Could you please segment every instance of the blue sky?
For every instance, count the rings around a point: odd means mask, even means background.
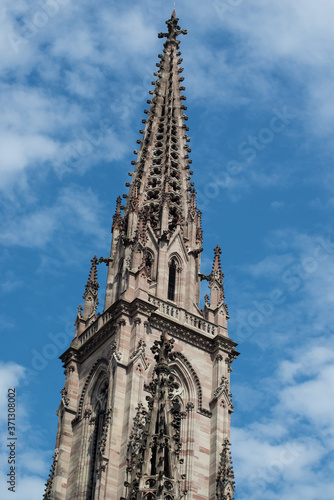
[[[330,221],[334,210],[333,137],[334,114],[333,93],[334,64],[332,54],[334,5],[325,0],[263,1],[230,0],[178,1],[176,7],[181,26],[189,31],[181,40],[195,184],[203,214],[204,246],[202,272],[210,272],[214,245],[221,244],[226,298],[230,314],[229,331],[242,353],[233,366],[232,382],[235,410],[233,417],[232,446],[238,500],[300,500],[328,500],[334,497],[333,465],[334,423],[333,275],[334,235]],[[173,2],[145,0],[138,2],[52,0],[5,2],[0,15],[1,36],[0,87],[0,188],[1,192],[0,233],[2,279],[0,284],[2,349],[0,368],[0,431],[2,444],[6,438],[6,389],[14,384],[18,393],[19,472],[17,500],[41,498],[51,461],[56,434],[57,409],[64,380],[59,356],[72,337],[76,308],[81,302],[92,256],[107,256],[110,248],[110,230],[116,197],[124,192],[137,140],[162,42],[157,38],[172,10]],[[1,482],[7,470],[7,452],[2,445],[0,453]],[[100,267],[101,305],[105,270]]]

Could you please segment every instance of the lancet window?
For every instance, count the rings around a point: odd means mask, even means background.
[[[169,268],[168,292],[168,300],[170,300],[174,301],[175,299],[176,277],[177,263],[175,257],[173,257],[170,263]]]

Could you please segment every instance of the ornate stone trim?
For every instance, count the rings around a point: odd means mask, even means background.
[[[104,365],[107,371],[108,369],[108,360],[105,358],[99,358],[94,364],[87,377],[82,391],[80,397],[78,407],[78,409],[75,417],[72,421],[72,426],[76,425],[80,420],[81,422],[82,416],[83,404],[86,393],[93,376],[96,372],[100,366]]]
[[[82,347],[78,349],[77,356],[80,362],[81,362],[109,337],[115,334],[116,327],[113,325],[108,327],[107,327],[95,332],[86,343],[82,345]]]
[[[220,455],[220,461],[217,475],[216,484],[216,496],[217,500],[233,500],[234,493],[235,489],[234,474],[232,463],[230,448],[230,441],[226,438],[222,445],[223,449]]]
[[[43,500],[51,500],[53,497],[52,490],[53,480],[55,475],[55,471],[57,464],[59,455],[59,451],[56,447],[55,452],[53,457],[53,462],[50,471],[49,477],[46,484],[45,485],[45,492],[43,498]]]
[[[112,410],[110,407],[106,412],[104,425],[103,426],[102,434],[100,440],[98,449],[101,456],[102,458],[105,452],[107,438],[108,430],[110,425]]]
[[[224,396],[226,402],[230,412],[233,412],[234,404],[233,406],[232,399],[232,394],[229,390],[229,382],[227,378],[228,377],[222,376],[220,384],[215,390],[213,393],[213,397],[211,401],[210,402],[210,406],[217,400],[221,397],[219,396]]]
[[[178,385],[173,376],[170,369],[171,352],[173,348],[174,339],[167,339],[166,335],[162,333],[160,341],[156,340],[151,348],[156,364],[152,379],[148,386],[149,396],[147,396],[148,408],[139,403],[132,430],[129,438],[127,452],[127,479],[124,484],[126,491],[126,499],[131,500],[137,498],[175,500],[183,498],[181,483],[184,478],[179,468],[184,461],[180,458],[181,442],[180,430],[183,414],[179,400],[176,394]]]
[[[216,336],[211,339],[199,333],[186,325],[178,324],[168,317],[163,317],[153,314],[149,319],[150,325],[160,330],[166,330],[168,327],[168,332],[175,337],[187,343],[195,346],[211,354],[217,350],[222,349],[226,352],[233,353],[235,357],[239,354],[234,348],[237,344],[230,339],[219,335]]]
[[[199,378],[196,372],[184,354],[178,351],[174,351],[171,355],[170,358],[171,360],[180,359],[182,362],[188,369],[192,376],[197,390],[198,408],[198,412],[210,418],[211,418],[212,414],[211,410],[204,409],[202,405],[202,390]]]
[[[66,388],[64,387],[60,392],[62,396],[62,402],[64,406],[64,407],[68,407],[70,402]]]

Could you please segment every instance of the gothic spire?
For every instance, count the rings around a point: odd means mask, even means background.
[[[122,220],[121,209],[121,198],[119,195],[116,201],[116,208],[115,213],[113,217],[112,232],[117,229],[119,230],[121,227]]]
[[[217,245],[214,250],[214,258],[212,271],[210,275],[210,281],[209,285],[211,292],[211,307],[214,308],[223,303],[225,297],[223,283],[223,279],[224,275],[221,268],[221,261],[220,257],[221,253],[221,249],[219,245]]]
[[[179,473],[179,467],[180,461],[179,457],[181,445],[180,440],[181,406],[176,394],[178,386],[175,382],[169,367],[169,357],[173,347],[173,339],[168,340],[166,335],[162,333],[160,341],[155,341],[151,349],[155,356],[156,363],[155,370],[155,376],[147,388],[150,393],[147,397],[148,405],[147,411],[142,404],[139,404],[128,446],[128,480],[125,484],[127,491],[127,499],[135,500],[140,499],[143,491],[151,498],[150,492],[153,498],[171,498],[178,500],[182,499],[181,480]]]
[[[216,496],[217,500],[233,500],[233,496],[235,489],[234,484],[234,473],[232,463],[230,448],[230,441],[226,438],[223,444],[223,449],[220,455],[220,460],[216,483]]]
[[[214,250],[214,258],[213,267],[213,271],[218,270],[216,271],[221,271],[221,261],[220,257],[221,253],[221,249],[218,243]]]
[[[160,33],[159,37],[164,38],[163,53],[159,54],[160,61],[156,65],[158,69],[154,74],[156,78],[152,83],[154,87],[150,92],[149,109],[145,110],[146,118],[142,121],[145,126],[140,132],[143,136],[136,141],[139,145],[134,152],[137,158],[130,163],[135,167],[128,173],[131,179],[125,186],[130,190],[122,196],[126,200],[125,207],[121,207],[121,197],[117,201],[116,211],[113,221],[113,232],[111,253],[108,263],[108,272],[105,307],[108,307],[123,294],[153,294],[164,298],[168,298],[169,262],[173,253],[179,255],[178,274],[184,266],[188,278],[180,280],[180,273],[175,278],[175,287],[180,284],[177,299],[192,310],[198,311],[200,292],[200,283],[198,275],[202,242],[201,214],[197,207],[196,194],[191,176],[189,153],[190,152],[187,121],[183,81],[181,65],[182,61],[178,37],[187,32],[179,27],[175,11],[172,14],[166,22],[168,29],[165,33]],[[194,290],[194,296],[186,298],[181,292],[181,283],[185,288]],[[148,251],[150,255],[151,266],[146,266]],[[149,283],[144,273],[138,273],[146,267]]]
[[[98,291],[99,285],[97,279],[97,268],[98,260],[96,254],[91,261],[92,265],[91,266],[90,272],[87,283],[85,286],[85,292],[83,296],[85,302],[84,304],[83,319],[87,319],[91,317],[96,311],[98,304]]]
[[[167,41],[172,41],[177,43],[178,46],[180,42],[175,38],[180,34],[187,34],[187,30],[181,30],[180,26],[178,26],[178,24],[179,18],[176,17],[175,6],[174,4],[174,8],[170,19],[166,21],[166,23],[168,27],[168,33],[159,33],[158,36],[160,38],[167,37]]]
[[[190,149],[188,145],[189,139],[185,133],[188,129],[186,124],[187,116],[183,113],[187,109],[183,102],[187,99],[181,92],[186,88],[180,85],[184,79],[181,75],[183,68],[179,66],[182,62],[178,48],[180,41],[176,38],[181,34],[187,34],[186,30],[181,30],[174,10],[170,19],[166,21],[168,32],[158,34],[160,38],[166,37],[163,50],[163,54],[159,54],[160,62],[156,65],[159,69],[154,74],[157,78],[152,83],[155,89],[150,91],[152,98],[146,102],[150,105],[150,109],[145,111],[147,119],[143,120],[146,129],[140,131],[143,135],[142,139],[137,141],[140,145],[140,149],[133,152],[137,155],[137,160],[132,162],[135,167],[134,172],[129,172],[133,182],[126,184],[130,187],[124,214],[124,234],[130,241],[134,239],[137,229],[138,217],[133,212],[136,205],[136,211],[145,214],[145,219],[154,232],[157,238],[163,235],[170,234],[179,226],[184,227],[189,211],[191,184],[189,168],[190,163],[189,156]]]

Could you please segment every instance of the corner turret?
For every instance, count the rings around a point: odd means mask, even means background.
[[[99,285],[97,279],[97,270],[98,260],[96,254],[91,261],[92,265],[90,271],[87,283],[85,286],[85,291],[83,295],[84,301],[84,306],[82,309],[81,303],[78,308],[78,313],[75,324],[76,328],[76,337],[88,326],[96,319],[96,313],[99,302],[98,299],[98,293]]]

